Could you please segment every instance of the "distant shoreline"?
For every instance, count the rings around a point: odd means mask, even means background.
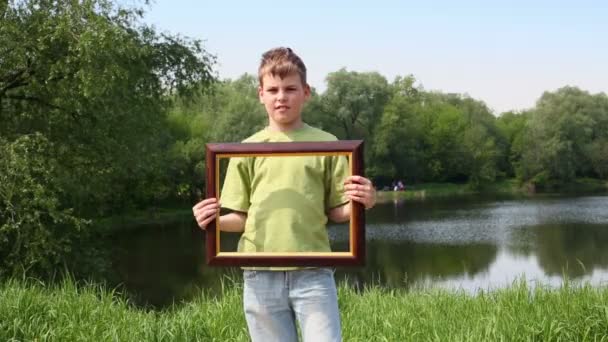
[[[404,191],[398,191],[378,190],[377,195],[378,203],[382,203],[391,202],[395,200],[403,200],[412,201],[443,198],[463,196],[480,195],[489,195],[522,196],[526,197],[541,194],[588,194],[603,193],[608,194],[608,181],[604,181],[595,179],[582,178],[570,183],[562,184],[553,184],[547,188],[537,189],[532,184],[521,184],[515,179],[509,179],[500,181],[490,184],[478,189],[474,189],[465,183],[461,184],[451,183],[424,183],[411,185],[407,184]]]

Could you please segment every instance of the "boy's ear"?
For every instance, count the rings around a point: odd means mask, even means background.
[[[304,87],[305,98],[308,100],[310,98],[311,94],[311,89],[309,85],[310,84],[306,84]]]
[[[258,86],[258,95],[260,103],[264,103],[262,98],[263,94],[263,88],[260,84],[260,86]]]

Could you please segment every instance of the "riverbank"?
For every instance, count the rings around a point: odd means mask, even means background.
[[[359,293],[343,285],[338,288],[343,328],[344,341],[499,341],[608,341],[608,288],[566,285],[560,289],[528,288],[523,281],[502,290],[480,293],[475,296],[441,290],[418,290],[410,292],[372,288]],[[154,311],[137,308],[119,295],[100,286],[77,287],[71,280],[57,286],[47,287],[37,282],[8,281],[0,284],[0,340],[84,340],[105,341],[109,340],[132,341],[248,341],[248,336],[242,310],[242,288],[226,279],[222,295],[215,297],[203,294],[194,300],[160,311]]]
[[[522,184],[515,179],[502,180],[491,184],[488,184],[478,189],[474,189],[465,183],[461,184],[451,183],[423,183],[406,186],[405,191],[378,191],[377,196],[379,203],[391,202],[397,200],[411,201],[446,198],[453,197],[479,195],[511,197],[525,197],[532,196],[536,194],[573,194],[608,193],[608,182],[595,179],[581,178],[573,182],[565,184],[551,184],[542,189],[536,189],[529,184]]]

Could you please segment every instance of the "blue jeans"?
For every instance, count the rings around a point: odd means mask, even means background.
[[[266,342],[276,341],[285,342],[297,341],[296,319],[299,325],[304,341],[322,342],[327,341],[341,341],[341,330],[336,287],[332,269],[326,268],[316,268],[292,271],[244,271],[244,307],[246,319],[251,339],[255,342],[261,341]]]

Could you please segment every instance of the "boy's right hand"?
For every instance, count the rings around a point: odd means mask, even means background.
[[[208,198],[198,203],[192,208],[194,216],[199,227],[204,230],[209,223],[214,219],[215,219],[220,209],[220,205],[216,198]]]

